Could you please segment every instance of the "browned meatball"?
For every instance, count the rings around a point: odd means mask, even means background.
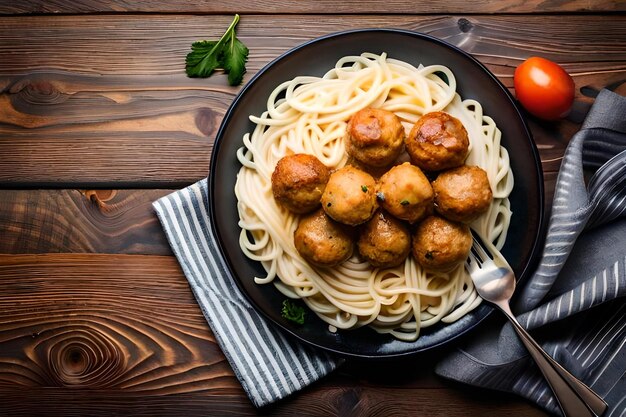
[[[402,222],[380,209],[369,221],[362,226],[357,244],[360,255],[373,266],[385,268],[398,265],[406,260],[411,248],[411,237],[407,226]]]
[[[377,208],[376,195],[375,191],[376,185],[374,178],[366,172],[352,166],[348,165],[332,173],[321,198],[322,206],[325,212],[332,218],[337,221],[345,224],[354,226],[365,222],[371,218]]]
[[[464,224],[450,221],[437,216],[429,216],[419,224],[413,236],[412,249],[412,253],[416,260],[424,269],[433,271],[448,272],[460,263],[466,260],[472,245],[472,236],[469,227]]]
[[[321,197],[330,176],[330,171],[318,158],[313,155],[305,154],[295,154],[281,158],[278,162],[271,178],[273,195],[277,202],[294,213],[300,214],[310,212],[319,206]]]
[[[347,126],[346,149],[348,154],[367,166],[378,167],[386,166],[395,161],[403,149],[405,137],[405,131],[399,118],[392,112],[380,109],[366,108],[355,113],[351,118]]]
[[[462,165],[468,154],[469,142],[467,131],[458,119],[444,112],[432,112],[422,116],[416,123],[410,132],[406,140],[406,147],[413,163],[426,171],[437,171]]]
[[[343,262],[349,258],[353,251],[353,242],[351,233],[347,226],[338,223],[329,218],[321,208],[318,210],[302,217],[294,234],[294,243],[297,250],[304,259],[315,265],[328,267],[337,265]]]
[[[487,173],[481,168],[476,166],[468,166],[464,165],[441,173],[432,184],[435,194],[435,210],[440,214],[448,219],[461,222],[468,223],[474,220],[489,209],[493,197]]]
[[[400,219],[413,223],[418,221],[432,213],[433,209],[434,194],[430,182],[421,170],[417,167],[407,162],[393,167],[378,180],[377,193],[381,206],[391,214]]]

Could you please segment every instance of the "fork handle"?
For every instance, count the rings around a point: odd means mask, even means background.
[[[545,352],[540,346],[519,323],[509,310],[501,307],[512,323],[516,331],[529,352],[535,361],[553,391],[562,410],[567,417],[600,416],[605,412],[608,406],[606,402],[587,386],[570,373]]]

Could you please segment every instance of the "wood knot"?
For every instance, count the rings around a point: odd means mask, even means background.
[[[117,194],[117,190],[83,190],[83,195],[98,206],[98,207],[103,208],[115,198]]]
[[[216,127],[219,123],[219,118],[217,113],[213,110],[209,108],[200,108],[195,117],[195,123],[199,131],[204,135],[208,137],[213,137],[216,132]]]
[[[462,33],[466,33],[470,31],[473,27],[474,26],[468,19],[464,18],[460,18],[457,22],[457,24]]]
[[[354,415],[358,414],[357,409],[361,400],[360,390],[356,389],[346,389],[337,399],[337,409],[340,415]]]
[[[19,98],[30,105],[46,105],[64,103],[70,96],[58,90],[52,82],[41,80],[31,80],[20,85],[18,93]]]
[[[115,380],[123,373],[126,367],[125,355],[117,344],[110,338],[94,329],[81,329],[68,334],[61,335],[51,340],[47,347],[47,360],[53,377],[59,386],[90,387],[104,387],[113,385]]]

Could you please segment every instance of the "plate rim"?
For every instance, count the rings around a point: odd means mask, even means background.
[[[217,158],[229,120],[239,103],[260,77],[276,64],[296,52],[313,44],[340,37],[363,33],[388,33],[405,35],[436,43],[457,53],[472,61],[495,83],[511,104],[519,119],[529,143],[538,179],[537,187],[538,193],[537,234],[534,238],[528,261],[517,278],[519,283],[527,276],[530,269],[536,267],[541,254],[541,244],[545,236],[546,223],[544,174],[538,149],[526,118],[513,96],[500,80],[483,64],[471,54],[441,39],[428,34],[412,30],[391,28],[359,28],[333,32],[308,40],[293,47],[278,56],[262,67],[240,90],[227,109],[215,137],[209,165],[207,202],[211,229],[215,234],[215,241],[221,258],[239,289],[250,304],[267,320],[269,325],[279,329],[287,334],[308,345],[345,357],[364,359],[386,359],[420,354],[450,343],[474,329],[493,313],[496,308],[485,302],[475,310],[482,309],[487,310],[471,324],[449,338],[420,349],[374,355],[343,351],[325,346],[303,337],[275,320],[258,305],[243,286],[226,251],[220,230],[217,225],[214,193],[216,176],[212,175],[213,169],[217,164]]]

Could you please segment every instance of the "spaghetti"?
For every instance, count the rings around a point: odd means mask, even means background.
[[[272,283],[287,297],[302,299],[321,319],[338,329],[349,329],[368,325],[380,333],[389,333],[400,340],[411,341],[417,339],[421,329],[441,322],[453,322],[478,306],[482,302],[462,264],[447,274],[425,272],[410,255],[403,264],[393,268],[376,269],[356,255],[335,268],[321,268],[310,265],[296,251],[292,239],[300,217],[277,205],[272,195],[271,176],[277,161],[287,154],[300,153],[313,154],[332,170],[344,166],[347,160],[344,139],[347,123],[351,115],[367,106],[393,111],[401,120],[407,132],[423,114],[434,111],[444,111],[459,119],[468,131],[471,147],[465,164],[481,166],[487,173],[494,197],[489,210],[469,226],[499,250],[504,245],[511,215],[508,197],[514,185],[507,152],[500,144],[501,134],[492,119],[484,114],[479,101],[462,100],[456,91],[456,80],[451,70],[441,65],[415,67],[408,63],[372,53],[343,57],[322,77],[301,76],[281,84],[269,95],[266,112],[249,118],[257,125],[253,132],[245,135],[237,156],[242,165],[235,186],[241,230],[240,245],[246,256],[262,264],[268,275],[254,278],[258,284]]]

